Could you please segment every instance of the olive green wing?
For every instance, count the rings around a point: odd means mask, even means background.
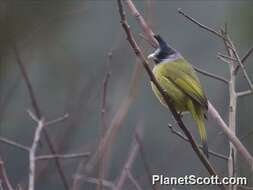
[[[172,82],[180,89],[190,97],[197,102],[203,107],[207,109],[207,105],[208,105],[206,96],[205,95],[200,83],[195,72],[190,64],[183,59],[178,60],[164,65],[164,76]]]

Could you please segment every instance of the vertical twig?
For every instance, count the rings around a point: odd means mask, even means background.
[[[33,141],[32,146],[30,150],[29,157],[29,181],[28,190],[34,190],[35,185],[36,167],[36,153],[38,145],[40,140],[41,132],[43,129],[45,122],[43,118],[39,119],[38,121],[38,119],[34,120],[37,122],[37,127],[35,132]],[[32,116],[31,116],[32,118],[34,117]]]
[[[3,190],[14,190],[14,189],[11,184],[8,177],[5,169],[3,160],[0,158],[0,185],[2,186]]]
[[[138,82],[137,82],[140,76],[140,69],[137,65],[134,69],[129,87],[129,91],[126,97],[124,97],[122,102],[118,110],[115,114],[111,122],[109,127],[107,129],[102,140],[101,145],[99,148],[90,159],[86,165],[84,171],[85,169],[85,173],[90,173],[96,164],[99,158],[98,157],[98,151],[104,150],[103,151],[103,152],[107,152],[118,130],[121,126],[121,124],[123,120],[127,114],[130,106],[136,96],[136,86]]]
[[[107,89],[109,80],[111,73],[110,64],[112,56],[112,52],[111,50],[108,54],[108,60],[106,66],[107,66],[106,71],[106,73],[103,82],[103,86],[102,91],[103,89],[102,96],[101,115],[101,128],[100,141],[98,146],[100,146],[106,129],[106,105]],[[97,156],[101,159],[98,160],[98,178],[99,182],[97,185],[97,190],[103,190],[103,185],[102,183],[104,176],[105,159],[103,153],[103,149],[98,149],[102,151],[98,152],[99,155]]]
[[[229,83],[229,122],[228,124],[231,131],[235,136],[236,134],[236,113],[237,101],[237,97],[235,89],[235,83],[236,77],[234,71],[236,66],[236,62],[232,60],[233,59],[235,59],[235,57],[233,51],[228,47],[229,42],[226,40],[228,36],[227,35],[227,31],[223,32],[221,29],[221,33],[225,36],[224,41],[225,46],[228,54],[232,59],[230,61],[229,66],[230,79],[228,85]],[[236,177],[237,157],[237,153],[236,149],[233,144],[234,143],[229,142],[229,149],[228,168],[228,176],[231,177]],[[229,190],[236,190],[236,185],[229,184]]]

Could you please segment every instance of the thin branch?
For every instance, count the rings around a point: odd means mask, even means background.
[[[176,130],[173,126],[169,124],[168,126],[173,134],[177,135],[179,137],[185,141],[189,142],[189,141],[185,135],[184,135],[180,132]],[[222,154],[215,152],[211,150],[208,150],[209,154],[214,156],[215,157],[220,158],[227,161],[228,159],[228,157]],[[198,144],[199,148],[203,149],[203,146],[199,145]]]
[[[104,180],[102,180],[102,185],[105,187],[112,189],[116,188],[115,187],[114,183],[107,180],[102,179]],[[81,179],[84,179],[84,181],[98,185],[100,182],[98,181],[100,180],[92,177],[84,177]]]
[[[193,65],[192,65],[195,70],[200,73],[211,78],[213,78],[223,82],[226,84],[228,84],[228,80],[223,77],[217,75],[206,71],[197,67]]]
[[[16,59],[16,63],[17,63],[21,72],[23,78],[27,87],[28,91],[32,104],[32,106],[34,110],[36,117],[40,119],[42,116],[42,114],[38,105],[35,94],[33,90],[33,88],[28,76],[28,75],[19,55],[16,43],[12,42],[12,40],[11,40],[13,47],[14,54]]]
[[[247,59],[253,52],[253,47],[249,48],[249,49],[246,53],[242,58],[241,60],[243,64]]]
[[[253,92],[252,90],[245,90],[247,91],[237,92],[237,96],[240,97],[246,96],[252,94]]]
[[[183,11],[180,7],[178,10],[178,13],[184,16],[184,17],[188,19],[192,22],[198,25],[199,27],[204,29],[219,37],[223,39],[224,38],[222,34],[216,31],[211,28],[200,23],[195,19],[183,12]]]
[[[144,19],[135,6],[131,0],[124,0],[124,1],[128,7],[129,9],[129,10],[136,19],[136,20],[139,24],[139,25],[143,31],[145,36],[147,37],[144,39],[147,39],[151,45],[152,46],[155,48],[158,47],[158,42],[153,38],[154,34],[153,32],[145,21]]]
[[[230,64],[231,62],[231,61],[222,57],[218,56],[217,57],[218,59],[222,61],[222,63],[225,63]]]
[[[101,132],[99,142],[99,147],[101,143],[107,127],[106,126],[106,105],[107,91],[110,75],[111,77],[111,70],[110,66],[112,57],[112,49],[108,54],[107,62],[106,66],[107,65],[105,76],[103,82],[102,100],[101,109],[101,115],[100,113],[101,119]],[[103,181],[104,175],[104,169],[105,159],[103,153],[104,152],[103,149],[98,149],[102,151],[98,152],[99,155],[97,156],[100,158],[98,162],[98,175],[99,182],[97,186],[97,190],[103,190],[102,179]]]
[[[21,150],[28,151],[29,153],[30,148],[24,145],[18,143],[14,141],[1,137],[0,138],[0,142],[1,142],[8,145],[12,146]]]
[[[150,79],[154,84],[161,94],[177,122],[179,126],[183,131],[190,141],[191,144],[193,149],[201,161],[202,163],[208,171],[210,175],[216,175],[218,176],[214,169],[208,160],[202,152],[198,147],[193,137],[182,121],[181,117],[174,108],[170,98],[167,94],[161,87],[157,81],[148,65],[148,64],[143,53],[138,45],[134,39],[134,38],[127,22],[125,14],[121,0],[117,0],[118,4],[119,16],[120,14],[122,28],[123,28],[127,36],[127,39],[137,57],[139,58],[142,64],[150,78]],[[226,188],[222,185],[218,186],[222,189]]]
[[[230,60],[229,69],[230,78],[229,85],[229,122],[228,124],[230,129],[232,133],[236,136],[236,119],[237,101],[237,97],[235,88],[236,78],[234,71],[235,67],[239,60],[236,60],[235,54],[234,54],[232,49],[230,47],[229,49],[229,44],[233,47],[233,45],[229,42],[233,41],[229,41],[229,37],[227,33],[227,28],[225,25],[225,31],[221,30],[221,32],[224,36],[225,37],[223,40],[226,49],[228,54],[232,59]],[[236,177],[237,175],[237,168],[236,170],[237,162],[237,151],[233,144],[234,143],[229,142],[229,157],[227,165],[228,165],[228,177]],[[228,189],[231,190],[235,190],[237,189],[237,185],[228,184]]]
[[[96,165],[99,159],[98,154],[99,151],[103,150],[104,153],[107,152],[110,146],[108,146],[112,143],[117,132],[122,125],[121,124],[126,116],[128,112],[130,106],[136,96],[138,80],[140,76],[140,66],[136,65],[133,71],[129,87],[129,91],[127,95],[123,98],[122,102],[117,111],[113,117],[109,126],[107,129],[103,138],[101,144],[91,157],[83,170],[84,170],[87,174],[91,172]],[[80,175],[80,171],[76,173],[78,173],[78,175]],[[79,182],[74,182],[77,183]]]
[[[218,125],[223,132],[228,138],[230,142],[232,142],[234,146],[235,146],[237,150],[240,154],[245,160],[249,165],[251,170],[253,170],[253,158],[246,148],[245,147],[241,142],[229,128],[225,122],[223,120],[220,115],[211,103],[209,100],[208,105],[208,112],[211,116],[212,114],[213,119],[215,119],[218,124]]]
[[[28,190],[34,190],[35,184],[36,161],[36,153],[40,138],[41,134],[41,132],[43,129],[45,122],[44,124],[44,119],[42,118],[43,119],[39,120],[36,131],[35,132],[33,141],[29,156],[29,183]]]
[[[223,54],[218,52],[218,57],[221,57],[230,61],[229,63],[231,63],[231,61],[237,62],[237,59],[234,59],[234,58]]]
[[[248,84],[250,89],[253,90],[253,85],[251,79],[250,79],[246,70],[241,60],[235,47],[231,39],[228,37],[228,39],[227,39],[229,43],[232,48],[233,53],[234,53],[236,60],[237,58],[237,62],[238,62],[240,67],[241,67],[243,74],[243,75],[245,78]]]
[[[88,157],[90,156],[90,152],[85,152],[87,153],[79,153],[67,154],[59,155],[61,154],[55,155],[41,155],[36,157],[36,161],[44,160],[55,159],[55,158],[62,159],[75,159],[79,158]]]
[[[241,61],[245,66],[245,62],[249,56],[253,53],[253,47],[251,47],[242,58]],[[234,72],[236,75],[238,71],[240,67],[241,66],[237,65],[234,71]]]
[[[139,148],[139,147],[135,140],[134,141],[134,142],[131,147],[130,150],[129,155],[125,163],[121,173],[116,183],[114,190],[119,190],[123,189],[123,187],[128,175],[127,174],[127,170],[129,170],[132,166],[137,155]]]
[[[4,162],[0,159],[0,183],[2,187],[3,190],[14,190],[14,189],[11,184],[8,177],[4,166]]]
[[[65,121],[69,116],[69,114],[65,113],[67,114],[65,114],[62,116],[47,122],[45,122],[45,126],[48,126],[53,125],[57,123]]]
[[[136,130],[135,137],[137,144],[138,142],[139,150],[142,162],[144,166],[144,168],[146,172],[148,179],[148,180],[150,184],[152,189],[155,190],[157,189],[155,184],[154,186],[151,181],[152,177],[152,173],[148,162],[145,155],[146,155],[145,152],[143,144],[141,138]]]
[[[32,106],[35,112],[35,116],[39,119],[43,118],[42,117],[42,114],[37,101],[33,88],[30,81],[24,65],[19,54],[17,46],[15,42],[10,38],[11,39],[9,39],[13,47],[14,54],[16,59],[16,63],[17,63],[21,72],[21,74],[27,87],[28,91],[32,104]],[[65,190],[69,190],[69,185],[66,177],[63,171],[60,161],[56,158],[55,161],[56,167],[57,169],[64,186]],[[56,154],[56,151],[49,134],[46,129],[42,130],[49,148],[52,154]]]
[[[143,190],[137,181],[134,177],[131,172],[128,168],[126,168],[127,172],[127,175],[131,182],[133,183],[137,190]]]
[[[218,124],[218,125],[222,130],[224,133],[237,149],[243,158],[244,157],[247,162],[251,168],[252,170],[253,168],[253,159],[251,155],[248,151],[236,136],[233,134],[232,133],[218,112],[209,101],[208,111],[211,116],[215,119]],[[193,22],[202,28],[206,29],[207,31],[211,32],[214,30],[209,30],[209,28],[201,24],[194,19],[189,16],[185,17],[189,19]],[[215,30],[214,34],[216,33],[221,35],[223,34],[218,33]],[[225,38],[223,36],[219,36],[223,39]],[[229,48],[232,48],[231,45],[228,45]],[[181,14],[183,13],[182,10],[180,10]]]

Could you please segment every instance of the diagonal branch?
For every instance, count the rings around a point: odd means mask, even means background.
[[[248,84],[250,89],[253,90],[253,85],[251,79],[250,79],[246,70],[241,60],[235,47],[235,46],[232,41],[229,37],[229,35],[227,40],[232,48],[231,48],[234,54],[235,58],[236,58],[238,63],[239,63],[240,68],[242,69],[243,75],[245,78]]]
[[[30,98],[32,102],[32,106],[34,110],[35,114],[35,116],[39,119],[43,118],[42,117],[42,114],[37,101],[36,98],[33,88],[30,81],[24,65],[19,54],[18,49],[15,42],[10,38],[11,39],[9,39],[13,47],[14,55],[15,53],[16,62],[18,65],[21,72],[21,74],[27,87]],[[68,182],[66,177],[64,173],[60,162],[57,157],[56,159],[55,157],[55,164],[64,186],[66,190],[70,189],[69,188]],[[43,133],[44,135],[49,148],[52,154],[56,154],[56,150],[53,144],[50,136],[46,129],[43,129]]]
[[[251,47],[242,58],[241,61],[245,66],[245,62],[249,56],[253,53],[253,47]],[[237,65],[234,71],[234,72],[236,75],[238,71],[240,67],[241,66]]]
[[[251,170],[253,170],[253,158],[249,152],[242,143],[229,128],[225,122],[223,120],[220,115],[211,103],[212,102],[208,102],[208,111],[210,115],[214,116],[216,116],[212,118],[214,118],[218,124],[218,126],[222,129],[223,133],[227,136],[230,142],[232,142],[235,147],[242,157],[243,157],[250,167]]]
[[[117,181],[114,189],[112,190],[119,190],[123,189],[123,187],[128,176],[127,172],[132,166],[134,162],[138,152],[139,148],[139,147],[136,141],[134,140],[132,145],[130,149],[129,155],[125,163],[121,173]]]
[[[224,38],[222,34],[216,31],[209,27],[202,24],[195,19],[183,12],[181,8],[179,8],[178,11],[178,13],[182,15],[188,19],[192,22],[199,26],[201,28],[206,30],[219,37],[223,39]]]
[[[134,38],[127,22],[125,14],[121,0],[117,0],[118,4],[119,16],[120,14],[122,28],[123,28],[127,36],[127,39],[137,57],[138,57],[146,71],[150,78],[150,79],[154,84],[161,94],[177,122],[179,126],[183,131],[189,140],[191,144],[193,149],[198,157],[209,173],[211,175],[217,175],[217,174],[211,164],[198,147],[194,139],[189,131],[184,124],[181,118],[181,117],[176,111],[172,104],[171,100],[166,93],[161,87],[157,81],[148,65],[143,53],[140,48],[136,42]],[[225,189],[224,185],[219,185],[220,189]]]
[[[0,142],[5,143],[3,144],[7,144],[11,146],[12,146],[21,150],[28,151],[30,150],[30,148],[24,145],[18,143],[14,141],[1,137],[0,138]]]
[[[184,135],[180,132],[175,129],[174,128],[170,123],[168,126],[170,128],[171,132],[172,133],[176,135],[180,138],[184,140],[185,141],[189,142],[189,140],[184,136],[186,135]],[[208,150],[209,154],[214,156],[215,157],[223,159],[227,161],[228,159],[228,157],[224,155],[218,153],[211,150]],[[199,148],[203,149],[203,146],[199,145]]]
[[[135,139],[138,144],[139,148],[140,156],[143,163],[144,168],[146,172],[148,178],[151,179],[152,179],[152,175],[150,166],[147,160],[143,144],[140,136],[137,130],[135,134]],[[159,189],[158,187],[157,189],[156,185],[153,185],[150,179],[149,181],[151,186],[153,190],[155,190]]]
[[[193,68],[198,72],[202,74],[211,78],[213,78],[220,81],[226,83],[224,84],[228,84],[228,80],[223,77],[217,75],[206,71],[197,67],[193,65]]]
[[[0,184],[3,189],[4,190],[14,190],[14,189],[11,184],[7,175],[4,165],[4,163],[0,157]]]

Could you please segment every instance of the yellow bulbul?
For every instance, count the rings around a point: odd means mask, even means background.
[[[189,111],[191,114],[196,124],[200,137],[203,147],[203,151],[208,158],[208,151],[207,138],[205,128],[204,120],[208,107],[208,102],[195,71],[190,63],[188,63],[178,51],[168,46],[166,42],[158,35],[154,35],[155,39],[159,42],[159,47],[155,51],[155,52],[149,55],[148,58],[152,58],[155,63],[153,70],[154,75],[161,86],[172,100],[174,106],[178,113]],[[163,105],[166,105],[161,95],[155,85],[151,82],[152,89],[155,94],[159,100]]]

